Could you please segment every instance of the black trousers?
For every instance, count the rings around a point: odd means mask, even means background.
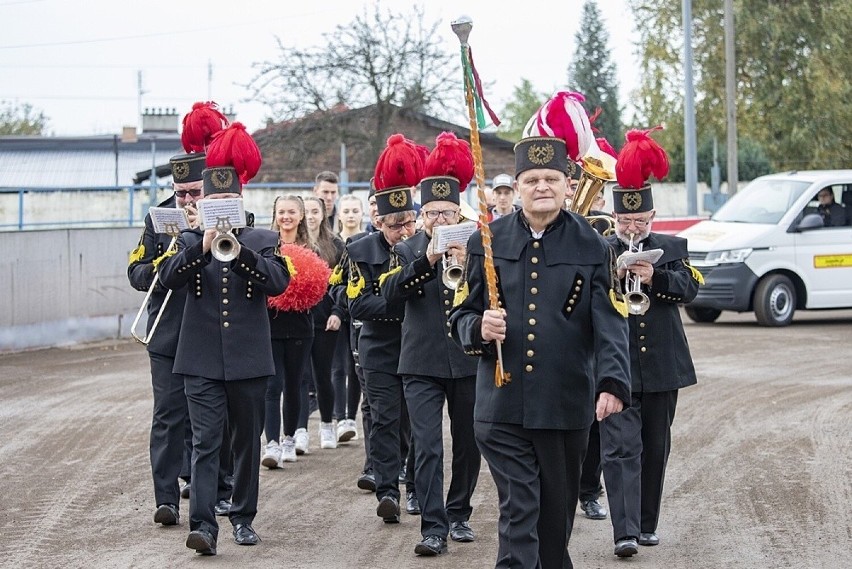
[[[587,445],[588,430],[542,430],[526,429],[519,425],[474,421],[474,429],[477,443],[483,456],[487,462],[498,491],[500,510],[498,525],[499,546],[495,568],[568,569],[574,568],[567,549],[578,498],[580,471]]]
[[[231,524],[252,523],[257,511],[260,453],[259,441],[264,421],[264,400],[267,384],[267,377],[230,381],[217,380],[195,376],[186,376],[185,387],[193,433],[192,489],[190,497],[190,530],[208,530],[218,539],[218,526],[214,513],[218,487],[217,480],[220,463],[220,450],[228,442],[223,440],[223,430],[226,417],[230,428],[232,450],[234,454],[234,481],[231,510],[229,516]]]
[[[369,398],[372,426],[370,433],[370,453],[373,471],[376,479],[376,494],[378,501],[388,495],[399,499],[399,473],[402,465],[400,447],[401,442],[400,429],[402,422],[402,406],[404,401],[402,379],[399,375],[364,369],[366,389]]]
[[[315,330],[309,358],[303,369],[301,388],[301,407],[298,428],[307,428],[309,418],[308,399],[311,387],[315,387],[318,408],[322,422],[328,423],[333,421],[334,399],[335,395],[331,377],[331,372],[338,331]]]
[[[408,406],[415,451],[415,468],[414,479],[421,510],[421,536],[437,535],[446,539],[449,532],[449,524],[458,521],[468,521],[472,513],[471,498],[477,483],[481,460],[481,456],[477,447],[473,429],[473,414],[476,380],[475,376],[453,379],[413,376],[403,376],[405,398]],[[443,486],[444,476],[443,429],[443,409],[447,402],[452,442],[452,476],[445,504]]]
[[[370,435],[372,431],[372,416],[368,392],[366,386],[366,381],[363,368],[356,363],[356,374],[363,396],[361,401],[362,423],[362,430],[365,454],[365,460],[363,470],[364,473],[373,472],[373,465],[371,455]]]
[[[671,445],[671,430],[676,408],[678,390],[662,392],[633,393],[630,408],[608,417],[600,424],[603,473],[606,484],[615,541],[627,537],[638,537],[639,533],[651,533],[656,531],[658,522],[666,467]]]
[[[182,475],[187,439],[191,440],[191,434],[186,396],[184,392],[184,380],[182,375],[172,373],[175,358],[159,354],[149,352],[153,394],[153,409],[149,448],[156,506],[169,503],[179,507],[180,501],[178,478]],[[185,472],[185,479],[189,478],[189,472]]]
[[[601,459],[600,432],[598,421],[594,419],[589,430],[589,437],[586,455],[583,464],[581,474],[580,483],[579,500],[584,501],[595,500],[599,498],[602,492],[601,479],[602,472]]]
[[[351,350],[350,334],[347,329],[341,329],[337,338],[331,372],[334,395],[334,419],[339,420],[356,418],[358,407],[361,397],[361,387],[357,377],[354,359]]]
[[[281,432],[282,417],[284,422],[283,435],[292,436],[298,426],[301,404],[300,388],[303,368],[310,352],[311,338],[290,338],[286,339],[271,339],[276,374],[269,377],[265,394],[265,432],[267,441],[281,441]]]

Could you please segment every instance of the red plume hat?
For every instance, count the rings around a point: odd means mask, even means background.
[[[204,183],[205,195],[212,193],[241,193],[242,185],[246,184],[257,174],[262,162],[261,153],[256,143],[242,123],[234,122],[225,129],[215,134],[207,150],[206,162],[207,168],[204,173]]]
[[[615,169],[616,178],[618,183],[613,189],[614,209],[615,213],[638,213],[654,210],[651,186],[646,182],[652,174],[658,181],[666,177],[669,170],[669,161],[665,150],[654,140],[650,137],[650,133],[663,128],[659,126],[645,130],[631,130],[626,133],[626,143],[619,153]]]
[[[411,187],[418,185],[423,177],[424,161],[424,151],[414,142],[397,133],[390,136],[387,141],[386,147],[382,152],[376,164],[374,180],[376,189],[375,197],[379,216],[399,211],[409,211],[414,209]]]
[[[448,201],[460,204],[460,193],[465,191],[474,175],[474,162],[472,153],[467,142],[458,138],[451,132],[443,132],[436,137],[436,145],[426,160],[424,172],[425,176],[421,182],[421,203],[425,204],[431,201]]]

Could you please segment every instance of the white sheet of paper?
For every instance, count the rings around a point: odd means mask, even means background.
[[[238,228],[246,226],[246,219],[243,202],[242,198],[226,198],[224,199],[204,199],[197,202],[198,210],[198,214],[201,221],[201,226],[206,229],[216,229],[218,220],[222,218],[226,219],[230,224],[231,228]]]
[[[634,264],[638,261],[646,261],[653,265],[656,262],[660,259],[664,251],[658,248],[645,251],[633,252],[624,252],[616,259],[617,268],[625,268],[630,265]]]
[[[186,211],[182,208],[153,207],[149,209],[154,229],[158,233],[163,233],[171,235],[175,235],[182,231],[190,228]]]
[[[446,251],[450,243],[459,243],[466,246],[469,238],[477,228],[477,224],[473,222],[466,222],[454,225],[450,225],[434,226],[432,230],[434,243],[433,249],[435,253],[442,253]]]

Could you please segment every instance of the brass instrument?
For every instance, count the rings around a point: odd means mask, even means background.
[[[644,315],[650,306],[650,299],[641,289],[641,281],[639,276],[627,269],[625,276],[625,287],[624,298],[628,308],[628,312],[633,315]],[[631,253],[642,252],[642,243],[637,248],[633,243],[634,234],[631,234],[627,250]]]
[[[227,217],[218,217],[215,229],[219,232],[213,239],[211,243],[211,254],[218,260],[222,262],[229,262],[236,258],[239,254],[241,246],[235,236],[230,232],[232,227],[231,223]]]
[[[168,289],[166,295],[154,320],[150,330],[143,338],[137,330],[137,327],[146,309],[151,296],[157,284],[159,274],[157,272],[135,317],[130,330],[131,336],[140,343],[147,346],[150,342],[156,330],[162,315],[169,301],[172,294],[172,289]],[[167,234],[171,235],[172,238],[166,251],[170,251],[175,247],[179,232],[177,226],[173,224],[166,225]]]
[[[442,259],[443,266],[442,279],[443,285],[452,290],[456,290],[462,281],[464,273],[464,267],[458,263],[449,259],[449,256],[445,253]]]
[[[614,221],[609,215],[589,215],[594,201],[607,183],[615,180],[615,169],[616,159],[607,153],[602,151],[593,139],[588,151],[582,160],[583,164],[578,186],[571,201],[569,210],[584,216],[592,224],[599,219],[608,225],[604,235],[612,234],[614,227]]]

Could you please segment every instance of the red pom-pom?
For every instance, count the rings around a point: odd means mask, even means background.
[[[295,244],[281,244],[280,249],[281,254],[289,258],[295,270],[295,274],[291,275],[289,284],[282,294],[268,298],[268,306],[280,311],[301,312],[306,311],[319,303],[326,293],[331,269],[321,257],[311,250]]]
[[[596,142],[600,150],[608,154],[614,158],[618,159],[618,154],[610,144],[604,137],[596,138]]]
[[[207,149],[206,162],[207,167],[214,167],[233,166],[237,171],[241,184],[245,184],[257,174],[262,162],[260,149],[243,124],[235,121],[224,130],[214,135],[213,139]]]
[[[594,137],[588,115],[581,103],[586,100],[583,94],[563,91],[558,93],[544,104],[528,122],[523,131],[523,137],[548,136],[559,138],[565,141],[567,148],[567,154],[570,159],[577,162],[586,154]]]
[[[225,115],[218,110],[218,105],[213,101],[194,103],[192,110],[183,117],[181,140],[185,151],[189,153],[203,152],[210,143],[213,136],[228,126],[229,121]]]
[[[474,161],[468,142],[457,138],[453,132],[443,132],[436,137],[436,146],[426,160],[425,166],[424,177],[435,176],[450,176],[459,180],[460,186],[460,191],[464,192],[474,175]]]
[[[637,189],[642,188],[651,175],[661,181],[668,173],[669,169],[668,156],[663,148],[648,135],[652,132],[663,128],[659,126],[646,130],[631,130],[626,133],[626,143],[619,153],[615,171],[619,187]]]
[[[401,134],[393,134],[388,138],[386,147],[377,161],[375,172],[375,183],[377,191],[397,187],[410,187],[419,184],[423,176],[423,161],[422,152],[415,143],[407,139]]]

